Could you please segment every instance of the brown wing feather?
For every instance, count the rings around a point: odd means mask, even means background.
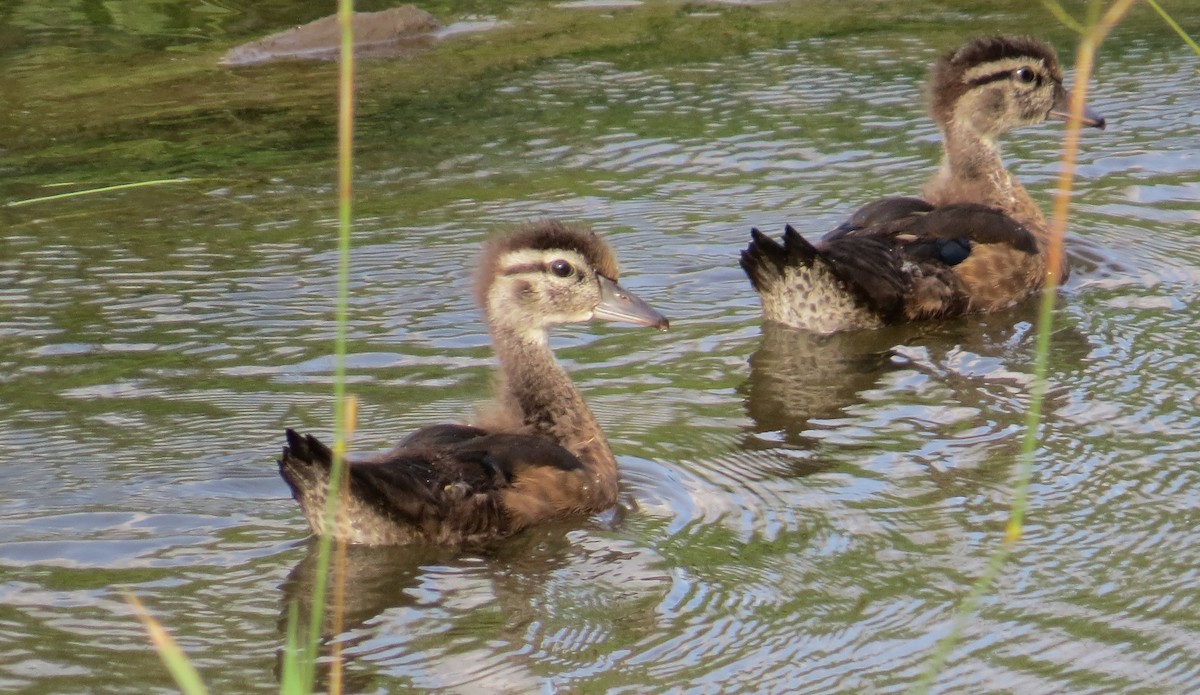
[[[518,434],[488,434],[483,430],[461,425],[435,425],[414,432],[391,451],[375,459],[348,463],[349,493],[355,504],[373,513],[362,515],[358,525],[387,524],[405,526],[410,534],[441,543],[462,543],[478,537],[500,537],[519,530],[523,523],[514,524],[505,507],[505,491],[520,485],[523,477],[537,477],[540,470],[574,472],[583,469],[580,461],[561,446],[543,437]],[[280,471],[310,521],[316,512],[308,507],[322,503],[332,461],[331,450],[310,435],[304,437],[288,429],[288,444],[279,463]],[[365,537],[377,537],[375,530],[365,529]],[[379,529],[378,535],[391,532]]]
[[[975,243],[988,244],[1001,244],[1028,254],[1038,253],[1037,239],[1025,226],[998,209],[974,203],[959,203],[940,207],[925,214],[915,216],[910,225],[902,233],[921,239],[965,239]]]
[[[901,221],[907,223],[918,214],[933,210],[933,205],[919,198],[911,197],[891,197],[878,200],[863,206],[844,222],[823,237],[823,241],[830,241],[863,230],[883,230],[886,226]]]

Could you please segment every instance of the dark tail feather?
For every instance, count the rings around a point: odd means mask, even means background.
[[[786,225],[782,244],[768,237],[755,228],[751,230],[752,241],[740,256],[740,264],[757,292],[761,294],[769,291],[773,284],[782,279],[786,268],[790,266],[801,266],[809,269],[821,253],[791,226]]]
[[[289,428],[286,432],[287,445],[283,448],[281,457],[278,461],[280,474],[291,489],[294,497],[300,502],[303,490],[310,489],[327,480],[332,463],[332,451],[312,435],[302,435]]]
[[[284,447],[281,462],[289,458],[296,459],[310,466],[316,465],[328,471],[332,464],[332,451],[312,435],[302,435],[290,428],[286,430],[287,446]]]

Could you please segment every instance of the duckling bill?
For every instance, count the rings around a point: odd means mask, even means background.
[[[889,197],[864,206],[818,242],[812,244],[789,225],[780,243],[755,229],[739,261],[761,299],[764,319],[819,333],[879,327],[888,324],[1002,310],[1040,291],[1048,273],[1049,228],[1044,216],[1023,186],[1004,168],[996,139],[1011,129],[1050,120],[1067,120],[1068,94],[1055,52],[1048,44],[1028,37],[987,37],[975,39],[941,57],[932,68],[928,88],[930,113],[944,136],[942,164],[924,188],[923,197]],[[1085,107],[1082,125],[1104,129],[1105,118]],[[1057,271],[1064,280],[1068,272],[1065,257]]]
[[[598,320],[623,322],[666,330],[669,324],[664,316],[619,284],[616,258],[601,238],[585,227],[550,220],[529,224],[511,235],[488,242],[483,255],[475,294],[484,311],[500,366],[497,411],[487,423],[433,425],[414,431],[389,452],[372,460],[348,463],[349,491],[335,527],[326,529],[324,511],[333,453],[314,437],[288,430],[279,469],[314,534],[328,534],[351,543],[383,545],[419,542],[459,546],[504,538],[534,524],[600,512],[617,503],[617,462],[594,415],[549,348],[546,331],[553,325]]]

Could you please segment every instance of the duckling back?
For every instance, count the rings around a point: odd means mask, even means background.
[[[818,333],[868,328],[905,321],[956,316],[974,310],[972,292],[954,268],[975,254],[993,253],[996,248],[1022,257],[1037,254],[1037,241],[1023,226],[998,210],[975,204],[957,204],[936,208],[918,198],[887,198],[864,207],[814,245],[789,225],[780,244],[754,228],[750,245],[741,253],[741,265],[761,299],[765,319]]]
[[[382,545],[422,541],[443,545],[466,545],[505,537],[523,528],[529,520],[504,508],[513,483],[532,474],[561,478],[581,477],[582,465],[570,452],[544,437],[516,434],[494,434],[466,425],[442,424],[417,430],[390,452],[374,459],[347,463],[347,494],[342,498],[335,529],[327,528],[325,512],[332,458],[331,450],[311,435],[301,435],[290,428],[278,467],[315,534],[331,534],[351,543]],[[576,509],[559,509],[558,514],[574,513]]]

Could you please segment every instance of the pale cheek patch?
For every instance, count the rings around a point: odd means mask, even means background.
[[[953,115],[953,123],[960,128],[967,128],[975,131],[980,122],[987,123],[995,120],[997,115],[1004,107],[1003,96],[991,90],[976,90],[965,95],[957,102]]]

